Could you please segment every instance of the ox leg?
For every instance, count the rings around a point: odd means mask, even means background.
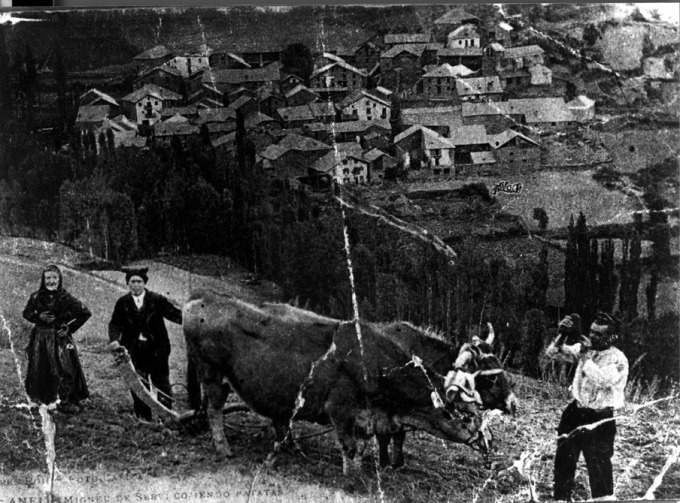
[[[229,445],[224,432],[223,415],[222,409],[227,398],[230,390],[229,386],[224,384],[220,381],[215,382],[211,382],[205,386],[208,399],[208,407],[207,414],[212,433],[213,442],[219,457],[232,457],[233,453]]]
[[[390,429],[389,419],[386,414],[376,413],[375,416],[375,433],[378,444],[378,448],[379,464],[380,468],[385,468],[390,464],[389,451],[389,447],[392,437]]]
[[[404,428],[401,424],[399,428],[392,436],[393,442],[393,454],[392,467],[396,469],[404,466],[404,456],[403,447],[406,435]]]

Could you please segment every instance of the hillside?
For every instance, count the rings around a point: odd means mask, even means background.
[[[214,460],[207,431],[198,424],[188,429],[139,422],[131,417],[131,400],[105,348],[106,323],[115,298],[123,291],[119,272],[87,273],[71,266],[69,256],[49,246],[26,246],[20,241],[14,248],[20,255],[0,255],[2,312],[11,329],[14,352],[8,347],[7,328],[3,329],[0,356],[0,379],[4,391],[0,404],[0,418],[5,433],[0,438],[0,452],[9,453],[1,462],[0,493],[5,499],[39,495],[46,472],[44,445],[38,416],[26,407],[18,372],[23,372],[27,329],[18,316],[45,260],[62,260],[67,288],[88,303],[95,315],[78,334],[77,342],[92,395],[80,416],[55,415],[57,468],[56,495],[90,497],[105,495],[162,501],[241,501],[248,496],[250,501],[386,501],[390,502],[485,501],[528,501],[530,480],[539,500],[549,499],[555,424],[568,397],[563,386],[513,376],[515,390],[521,402],[517,416],[491,419],[497,445],[488,462],[467,447],[448,444],[422,433],[409,433],[406,445],[407,465],[403,470],[375,472],[373,457],[366,458],[364,486],[354,487],[355,493],[345,493],[339,453],[326,429],[304,423],[296,425],[295,431],[300,437],[301,453],[282,453],[271,470],[264,469],[274,438],[266,423],[253,414],[237,414],[226,417],[227,435],[238,457],[219,463]],[[633,382],[629,391],[631,403],[622,413],[614,463],[617,495],[624,500],[644,496],[680,439],[680,405],[676,399],[647,403],[648,392],[640,393]],[[152,262],[149,286],[181,302],[190,286],[208,285],[256,302],[263,295],[242,285],[242,272],[215,264],[221,275],[220,280]],[[184,354],[180,329],[169,326],[172,343],[171,382],[183,382]],[[668,470],[655,494],[660,499],[680,496],[680,473]],[[577,498],[584,498],[588,487],[584,469],[577,478]],[[184,394],[178,386],[179,407],[185,409]]]

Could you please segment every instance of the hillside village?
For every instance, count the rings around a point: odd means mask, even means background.
[[[541,136],[578,127],[596,117],[595,102],[586,95],[576,95],[566,102],[562,85],[554,86],[550,58],[539,45],[515,45],[522,40],[513,35],[513,27],[505,21],[488,22],[457,8],[438,18],[425,32],[389,34],[361,42],[351,50],[327,47],[325,52],[313,55],[312,71],[285,65],[285,47],[227,52],[205,51],[199,54],[177,54],[161,45],[149,48],[132,60],[138,74],[128,94],[115,95],[104,88],[91,89],[80,96],[75,126],[82,134],[109,135],[115,145],[145,148],[151,144],[195,137],[208,138],[213,147],[226,155],[234,150],[238,116],[243,118],[245,128],[256,145],[256,164],[272,178],[288,180],[294,188],[302,184],[319,189],[332,184],[375,184],[406,170],[410,180],[448,180],[536,169],[541,163]]]

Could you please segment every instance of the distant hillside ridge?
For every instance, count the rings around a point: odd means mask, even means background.
[[[11,57],[24,54],[26,44],[30,45],[36,60],[40,62],[52,60],[56,44],[60,44],[67,71],[79,71],[125,63],[148,48],[161,44],[178,53],[203,51],[206,47],[213,51],[240,52],[244,51],[283,48],[292,43],[302,42],[315,51],[349,49],[378,34],[411,30],[421,32],[421,24],[445,10],[445,6],[429,6],[416,12],[413,5],[381,7],[377,12],[367,12],[376,8],[359,6],[299,7],[284,9],[268,9],[244,7],[214,8],[158,8],[98,9],[62,12],[26,12],[23,17],[46,20],[42,23],[20,23],[4,29],[7,47]]]

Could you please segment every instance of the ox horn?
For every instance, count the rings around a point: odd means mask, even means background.
[[[495,339],[495,333],[492,325],[490,322],[486,322],[489,329],[489,333],[486,340],[487,344],[492,345]]]
[[[495,375],[503,373],[503,369],[498,368],[500,369],[479,370],[474,373],[475,377],[478,375],[485,376]]]

